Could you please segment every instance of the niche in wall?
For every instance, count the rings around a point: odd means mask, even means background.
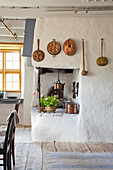
[[[79,69],[64,69],[42,68],[41,71],[41,94],[46,94],[47,96],[47,94],[50,89],[50,88],[54,86],[54,82],[55,84],[59,78],[61,83],[65,83],[64,88],[63,98],[68,101],[71,101],[76,102],[77,97],[78,98],[76,95],[76,99],[73,99],[73,91],[72,93],[73,87],[73,82],[76,81],[74,82],[79,82]],[[58,74],[58,70],[59,72],[59,77]]]

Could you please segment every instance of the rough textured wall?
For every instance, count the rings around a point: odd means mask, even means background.
[[[30,125],[31,123],[31,103],[32,99],[33,85],[33,67],[29,66],[28,67],[25,63],[24,72],[24,97],[23,110],[23,114],[21,118],[22,120],[22,124],[25,125]]]
[[[113,17],[106,17],[92,18],[94,17],[87,18],[83,18],[41,18],[37,19],[35,31],[34,44],[34,50],[37,48],[36,39],[40,37],[40,49],[44,51],[46,56],[44,61],[39,63],[33,61],[33,65],[38,67],[39,66],[44,67],[75,68],[80,68],[80,73],[82,70],[82,56],[81,39],[84,38],[85,40],[85,46],[86,66],[86,70],[88,70],[88,74],[85,78],[80,75],[79,79],[80,81],[80,113],[78,117],[77,123],[73,123],[73,128],[75,131],[76,141],[82,142],[86,141],[101,142],[101,141],[106,142],[113,142],[113,82],[113,38]],[[48,54],[47,49],[47,44],[54,38],[60,42],[61,46],[63,46],[63,43],[66,39],[71,38],[75,40],[77,44],[77,51],[75,55],[71,56],[66,56],[62,49],[60,54],[54,58]],[[103,67],[96,66],[96,60],[100,55],[100,40],[103,36],[104,40],[104,54],[108,59],[108,65]]]
[[[10,113],[14,110],[15,104],[15,103],[10,104],[12,103],[7,104],[9,103],[5,104],[4,102],[4,104],[0,104],[0,124],[7,124],[7,121],[6,120]],[[19,113],[18,111],[19,120],[19,124],[22,124],[23,110],[23,104],[21,103],[19,107]]]

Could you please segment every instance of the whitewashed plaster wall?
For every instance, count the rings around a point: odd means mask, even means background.
[[[6,119],[9,115],[14,109],[15,104],[13,103],[11,104],[10,102],[9,104],[7,103],[8,104],[4,103],[2,104],[1,102],[0,107],[0,124],[7,124],[7,123]],[[22,124],[23,110],[23,104],[20,104],[18,116],[19,116],[19,124]]]
[[[24,91],[23,98],[24,96],[23,109],[23,115],[21,115],[21,124],[26,125],[30,125],[31,123],[31,105],[33,89],[33,76],[34,76],[33,72],[34,68],[31,66],[26,65],[28,64],[24,64],[24,73],[23,71],[24,77]]]
[[[38,37],[40,40],[40,49],[45,52],[45,58],[42,62],[38,63],[32,60],[33,65],[36,67],[40,66],[43,67],[71,68],[80,68],[80,73],[82,70],[82,52],[81,39],[84,38],[85,40],[85,46],[86,66],[86,70],[88,70],[88,75],[84,77],[80,75],[79,80],[80,78],[80,94],[79,98],[80,102],[80,112],[78,116],[77,121],[73,122],[73,129],[75,132],[75,141],[80,142],[102,142],[100,141],[107,142],[113,142],[113,17],[106,17],[74,18],[38,18],[36,22],[35,34],[34,41],[34,51],[37,47],[36,41]],[[47,45],[54,37],[61,45],[63,48],[63,44],[66,39],[71,38],[76,42],[77,46],[77,50],[76,54],[72,56],[68,56],[64,54],[63,49],[61,51],[54,59],[47,51]],[[104,56],[108,58],[108,65],[103,67],[99,67],[96,63],[96,59],[100,56],[100,40],[103,36],[104,40]]]

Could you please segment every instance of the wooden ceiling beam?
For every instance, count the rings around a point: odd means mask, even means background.
[[[103,11],[103,12],[107,13],[105,12],[111,12],[112,15],[113,9],[113,4],[112,6],[108,6],[108,5],[106,6],[81,6],[65,7],[57,7],[59,6],[55,7],[51,6],[52,7],[46,6],[48,7],[31,8],[6,8],[0,7],[1,15],[3,16],[0,16],[0,17],[4,18],[8,18],[7,17],[11,19],[11,18],[15,19],[16,18],[23,19],[30,18],[47,17],[45,16],[52,17],[51,14],[54,16],[57,15],[64,15],[62,14],[67,15],[65,14],[69,15],[73,15],[75,16],[77,12],[90,12],[88,11],[98,12],[98,13]]]

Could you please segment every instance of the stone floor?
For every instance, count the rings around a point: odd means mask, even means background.
[[[84,144],[79,143],[65,142],[61,143],[55,142],[32,143],[31,138],[31,129],[29,128],[17,128],[16,131],[15,144],[16,162],[16,166],[12,169],[21,170],[72,170],[79,170],[96,169],[94,170],[101,169],[113,169],[113,144],[111,143],[82,143]]]

